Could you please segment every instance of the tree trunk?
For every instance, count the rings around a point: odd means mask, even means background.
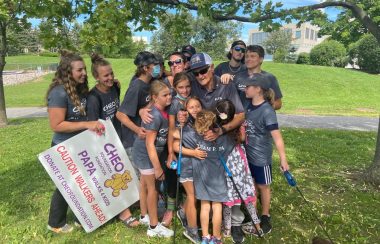
[[[5,22],[0,22],[0,73],[0,127],[6,126],[8,124],[6,112],[5,101],[4,87],[3,78],[3,72],[5,65],[5,59],[7,46],[6,33],[6,29],[7,27]]]
[[[373,162],[364,174],[364,178],[366,182],[379,186],[380,186],[380,129],[379,131],[380,125],[380,116],[379,118],[379,124],[378,129],[376,146],[374,160],[373,158]]]

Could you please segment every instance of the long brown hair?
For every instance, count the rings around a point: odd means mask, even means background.
[[[195,129],[198,134],[202,135],[207,131],[211,129],[215,125],[216,119],[216,115],[212,111],[206,110],[201,110],[197,115],[194,126]]]
[[[266,101],[274,108],[275,96],[275,94],[272,88],[270,88],[266,89],[261,87],[262,93],[265,100]]]
[[[81,115],[85,115],[85,108],[81,104],[80,100],[80,96],[85,95],[89,92],[88,82],[87,77],[84,83],[78,83],[73,79],[72,74],[72,63],[76,61],[82,61],[83,63],[83,58],[77,54],[66,50],[60,50],[61,57],[60,58],[60,62],[55,73],[55,77],[53,78],[52,82],[49,87],[46,96],[46,101],[47,103],[47,98],[51,90],[55,87],[59,85],[63,85],[65,90],[73,104],[78,107]]]

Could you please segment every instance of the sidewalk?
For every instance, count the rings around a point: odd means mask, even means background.
[[[280,127],[308,128],[317,128],[330,129],[343,130],[366,131],[377,131],[378,127],[379,119],[377,118],[362,117],[342,116],[314,116],[298,115],[278,114],[278,118]],[[6,110],[8,118],[23,118],[42,117],[46,117],[47,115],[46,107],[26,107],[24,108],[7,108]]]

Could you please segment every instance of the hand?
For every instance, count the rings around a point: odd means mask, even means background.
[[[280,165],[280,168],[282,172],[287,171],[290,169],[288,164],[286,160],[282,160],[280,163],[281,167]]]
[[[221,83],[226,85],[230,83],[229,82],[233,80],[234,77],[235,76],[227,73],[225,74],[224,74],[220,77],[221,79]]]
[[[213,130],[209,130],[205,132],[203,138],[205,139],[203,140],[210,141],[215,141],[220,135],[221,130],[219,129],[214,130],[216,131]]]
[[[188,112],[186,111],[179,111],[177,114],[177,120],[180,124],[182,126],[187,122],[188,116]]]
[[[201,159],[199,160],[204,160],[207,156],[207,152],[203,150],[201,150],[199,146],[195,149],[194,150],[194,155],[192,155],[196,158]]]
[[[142,120],[145,124],[148,124],[152,122],[153,120],[153,116],[150,114],[151,110],[150,108],[143,108],[139,110],[139,114]]]
[[[105,133],[105,127],[101,122],[97,121],[90,121],[92,122],[88,122],[88,128],[90,131],[94,131],[97,135],[101,135]]]
[[[169,153],[168,156],[166,163],[166,166],[169,168],[171,168],[171,163],[174,159],[176,161],[177,159],[174,153]]]
[[[155,179],[161,181],[162,181],[166,178],[165,177],[164,173],[161,167],[157,168],[156,170],[156,168],[154,169]]]
[[[141,139],[145,139],[146,135],[146,129],[142,127],[139,127],[137,134],[137,136]]]

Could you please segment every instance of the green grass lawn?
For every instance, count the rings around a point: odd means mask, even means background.
[[[367,74],[357,71],[339,68],[290,64],[281,64],[269,62],[265,62],[263,66],[264,70],[271,72],[278,77],[283,94],[283,107],[280,111],[281,113],[296,114],[336,115],[377,116],[380,112],[380,76]],[[43,106],[45,94],[53,75],[51,74],[38,79],[34,82],[13,86],[5,86],[6,107],[34,106]],[[130,80],[134,73],[135,67],[132,59],[108,59],[112,64],[116,77],[121,81],[122,87],[122,97],[126,90]],[[14,60],[21,62],[26,59],[32,61],[39,62],[40,57],[34,56],[7,57],[7,62]],[[90,88],[96,83],[90,73],[89,76]],[[42,60],[46,60],[58,62],[58,58],[53,58],[41,57]],[[89,71],[90,69],[90,63],[89,58],[85,59]]]
[[[368,166],[373,158],[375,145],[375,132],[365,132],[295,129],[282,129],[290,165],[300,188],[313,207],[314,211],[323,222],[335,243],[380,243],[380,213],[379,209],[380,195],[379,190],[362,182],[357,174]],[[119,221],[113,220],[89,235],[79,229],[68,235],[54,235],[46,230],[50,198],[55,186],[37,159],[37,154],[49,148],[52,134],[46,118],[40,119],[22,119],[10,120],[10,125],[0,129],[0,234],[0,243],[139,243],[171,243],[171,240],[148,239],[145,234],[146,228],[126,229]],[[306,205],[295,189],[290,187],[279,173],[277,156],[275,157],[272,207],[273,231],[261,240],[254,238],[250,239],[245,243],[309,243],[314,236],[325,236],[313,217]],[[187,243],[180,233],[177,243]],[[68,222],[72,222],[72,213]],[[230,239],[225,243],[232,243]]]

